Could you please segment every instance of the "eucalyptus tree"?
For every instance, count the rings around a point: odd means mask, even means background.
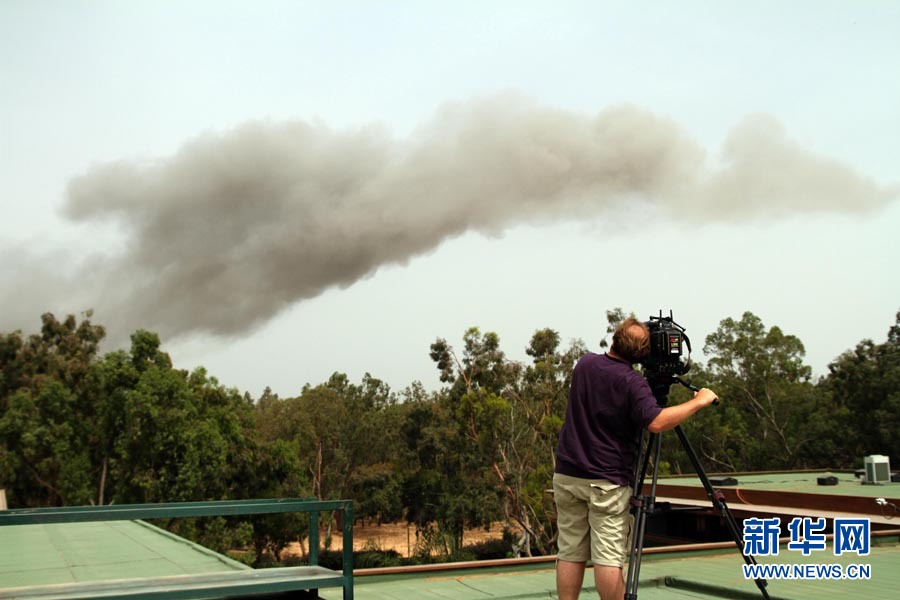
[[[531,364],[525,367],[517,381],[505,394],[511,399],[504,439],[500,446],[500,460],[498,473],[505,495],[506,516],[522,532],[514,546],[515,555],[550,554],[554,551],[556,532],[554,502],[551,493],[557,441],[565,413],[572,370],[577,359],[587,351],[581,340],[573,340],[567,349],[561,350],[559,333],[546,327],[534,333],[525,352],[533,359]]]
[[[805,348],[798,337],[784,333],[778,325],[767,329],[760,318],[750,312],[744,312],[740,320],[728,318],[722,320],[717,330],[707,336],[704,351],[709,358],[704,384],[714,389],[722,399],[721,405],[689,421],[686,431],[705,430],[701,444],[704,456],[729,470],[783,469],[804,466],[809,457],[808,449],[815,445],[821,432],[814,425],[823,425],[822,416],[831,414],[832,409],[817,391],[811,379],[811,368],[804,363]]]
[[[360,385],[352,384],[344,373],[334,373],[327,382],[316,386],[305,385],[298,397],[286,400],[284,411],[284,430],[281,435],[297,440],[299,453],[311,483],[312,493],[320,499],[331,499],[349,496],[362,468],[373,463],[383,463],[390,454],[391,432],[386,429],[385,413],[396,400],[387,385],[369,374],[365,375]]]
[[[447,519],[459,536],[462,526],[484,525],[501,515],[505,522],[521,533],[513,545],[514,554],[550,554],[555,540],[555,511],[549,490],[552,486],[556,442],[563,421],[571,371],[575,361],[586,349],[578,340],[562,352],[558,332],[548,328],[535,331],[526,350],[533,363],[526,365],[508,360],[500,348],[499,337],[493,332],[483,333],[474,327],[464,332],[462,352],[458,355],[445,339],[439,339],[431,346],[431,356],[441,373],[441,380],[449,384],[432,414],[419,410],[418,419],[430,420],[431,432],[439,431],[444,435],[421,435],[421,440],[441,446],[441,452],[432,452],[438,459],[431,465],[433,477],[428,469],[418,475],[430,485],[419,485],[431,492],[433,513],[456,515],[456,521]],[[453,514],[446,505],[456,510]]]
[[[407,496],[414,504],[409,514],[419,528],[427,527],[430,522],[436,523],[449,555],[461,550],[465,528],[489,525],[502,517],[500,477],[501,446],[504,436],[504,424],[511,404],[504,394],[519,376],[521,366],[506,359],[497,334],[493,332],[482,333],[477,327],[471,327],[463,334],[463,349],[459,354],[441,337],[431,345],[430,355],[440,372],[440,381],[449,384],[430,407],[422,406],[412,415],[419,429],[407,427],[406,440],[425,446],[417,449],[421,462],[416,473],[407,483]]]
[[[896,434],[900,429],[900,311],[894,323],[889,329],[886,341],[878,344],[868,339],[860,341],[855,348],[842,354],[829,365],[829,372],[822,385],[836,404],[844,408],[844,414],[839,422],[843,454],[849,464],[840,466],[860,466],[861,457],[872,454],[888,455],[893,465],[900,463],[900,440]]]

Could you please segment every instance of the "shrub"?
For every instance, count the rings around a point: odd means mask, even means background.
[[[463,551],[472,555],[475,560],[484,560],[508,558],[512,557],[510,543],[504,539],[492,539],[464,546]]]

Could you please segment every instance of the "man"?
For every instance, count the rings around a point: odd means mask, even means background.
[[[647,382],[632,366],[647,356],[650,348],[649,329],[637,319],[628,318],[616,328],[610,350],[607,354],[586,353],[574,367],[565,422],[560,433],[554,479],[554,491],[558,514],[558,536],[557,587],[559,600],[576,600],[580,592],[587,558],[592,560],[596,588],[602,600],[620,600],[624,595],[623,565],[628,551],[633,519],[629,511],[638,439],[643,428],[655,433],[671,429],[717,398],[710,389],[701,389],[687,402],[666,408],[660,407]]]

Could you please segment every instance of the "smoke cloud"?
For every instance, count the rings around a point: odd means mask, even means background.
[[[119,162],[98,166],[70,182],[64,214],[78,224],[114,220],[125,232],[126,245],[119,253],[88,261],[81,272],[57,282],[55,290],[96,309],[103,324],[126,333],[143,326],[169,338],[193,332],[230,335],[251,331],[297,301],[311,298],[334,286],[347,286],[389,264],[401,264],[466,231],[494,233],[517,224],[600,217],[641,202],[671,219],[722,221],[816,212],[873,212],[898,196],[898,188],[882,187],[847,166],[803,150],[772,117],[750,116],[731,131],[715,164],[677,123],[632,106],[612,107],[592,116],[544,107],[519,96],[505,95],[442,106],[431,120],[402,141],[378,127],[336,131],[320,124],[251,122],[229,132],[203,135],[157,163]],[[15,284],[42,296],[54,292],[42,276]]]

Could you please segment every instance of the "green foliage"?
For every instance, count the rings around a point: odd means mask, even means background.
[[[392,567],[411,563],[402,558],[398,552],[391,550],[386,550],[375,547],[367,547],[364,551],[353,551],[353,565],[355,569]],[[323,567],[339,571],[343,568],[343,551],[325,550],[319,553],[319,564]]]
[[[109,487],[105,492],[107,497],[118,503],[137,503],[167,501],[181,501],[229,497],[229,474],[241,465],[239,454],[246,437],[253,436],[252,404],[236,391],[223,388],[201,368],[190,374],[172,369],[170,359],[159,350],[159,338],[154,334],[140,330],[133,335],[131,353],[116,352],[108,354],[97,367],[96,386],[101,397],[109,398],[108,409],[102,412],[101,429],[104,433],[102,448],[109,465]]]
[[[799,426],[815,410],[810,367],[803,365],[804,347],[796,336],[786,335],[776,325],[767,331],[759,318],[746,311],[741,320],[724,319],[717,331],[707,337],[704,349],[709,356],[710,374],[717,390],[730,404],[727,414],[738,445],[731,452],[737,470],[793,468],[798,466],[799,452],[807,441]]]
[[[86,319],[79,324],[73,315],[60,322],[50,312],[41,316],[41,333],[25,337],[18,331],[0,336],[0,459],[0,479],[6,487],[8,496],[20,506],[48,506],[84,503],[92,497],[92,477],[91,450],[96,441],[92,425],[96,414],[95,408],[89,401],[89,371],[104,333],[103,327],[93,325]]]
[[[843,441],[843,455],[849,464],[844,465],[860,467],[860,457],[872,454],[884,454],[890,457],[892,464],[900,464],[900,440],[896,434],[900,429],[900,312],[898,312],[895,323],[888,331],[887,340],[879,345],[870,340],[863,340],[852,350],[846,352],[829,365],[829,374],[822,384],[834,403],[845,407],[840,420],[840,434]]]
[[[224,554],[233,549],[244,547],[251,543],[253,530],[251,525],[243,520],[236,520],[218,516],[203,518],[183,518],[174,520],[168,524],[168,530],[180,536],[194,540],[205,547],[217,552]]]
[[[0,336],[2,385],[0,427],[0,476],[13,506],[37,506],[158,502],[241,497],[248,476],[266,466],[257,449],[252,400],[219,385],[201,369],[190,374],[173,369],[169,357],[161,351],[158,335],[141,330],[132,335],[131,351],[113,351],[98,360],[97,351],[104,329],[70,316],[62,322],[45,313],[40,334],[24,338],[20,332]],[[228,524],[229,535],[183,522],[179,525],[214,543],[216,539],[237,542],[248,529],[240,523]]]
[[[72,392],[57,381],[42,381],[36,390],[21,389],[9,397],[6,410],[0,419],[0,435],[5,443],[4,467],[0,475],[15,495],[33,506],[52,505],[63,502],[84,503],[90,498],[90,465],[84,424],[74,419],[76,398]]]
[[[587,351],[582,342],[574,340],[565,351],[561,351],[559,334],[548,328],[534,332],[526,352],[534,361],[522,371],[520,378],[508,391],[512,404],[506,438],[501,448],[501,470],[506,496],[509,519],[523,535],[511,545],[514,555],[550,554],[554,551],[555,527],[555,507],[551,496],[548,492],[552,478],[556,446],[565,413],[571,372],[576,360]]]
[[[499,336],[494,332],[483,333],[473,326],[463,334],[463,353],[459,356],[445,340],[439,338],[431,347],[431,356],[441,373],[441,380],[452,384],[429,403],[421,403],[410,416],[403,433],[410,456],[419,459],[411,464],[413,475],[406,480],[407,518],[426,539],[440,540],[448,557],[461,551],[465,529],[489,524],[502,516],[502,488],[498,483],[502,446],[511,406],[505,392],[521,372],[520,366],[507,360],[500,348]]]
[[[831,467],[829,445],[836,419],[842,412],[811,381],[811,369],[803,363],[804,347],[798,338],[784,333],[778,326],[766,328],[759,317],[746,311],[740,320],[728,318],[721,321],[717,330],[706,337],[705,353],[710,357],[708,368],[698,365],[692,370],[693,379],[715,390],[722,400],[718,407],[700,412],[686,423],[683,428],[710,471],[778,470],[798,468]],[[670,444],[675,470],[685,467],[686,457]],[[674,394],[669,398],[677,402],[679,397]],[[678,389],[681,400],[686,392]]]
[[[403,518],[402,492],[402,479],[394,465],[387,463],[378,463],[370,465],[363,465],[359,470],[358,476],[354,478],[349,497],[356,499],[355,506],[355,514],[361,518],[375,518],[379,523],[388,522],[397,522]]]
[[[488,560],[512,558],[512,554],[511,547],[515,540],[509,535],[505,535],[501,538],[488,540],[472,544],[468,544],[464,546],[464,551],[471,554],[475,560]]]
[[[566,403],[569,374],[575,361],[585,350],[579,341],[561,353],[559,333],[548,328],[536,331],[526,351],[534,363],[526,366],[508,361],[500,348],[498,335],[472,327],[464,333],[461,357],[441,338],[431,346],[431,355],[449,388],[428,407],[420,404],[409,416],[403,436],[419,458],[413,476],[407,480],[407,518],[426,533],[431,522],[439,527],[423,539],[447,540],[447,555],[461,550],[463,528],[487,524],[502,517],[525,532],[512,551],[518,554],[550,554],[555,534],[553,501],[546,491],[552,478],[553,458]]]
[[[416,382],[398,394],[367,373],[358,385],[339,372],[321,384],[304,386],[298,396],[282,399],[267,389],[257,401],[219,383],[201,367],[190,373],[174,368],[156,333],[139,330],[132,335],[130,349],[97,354],[104,327],[70,316],[60,322],[50,313],[42,315],[40,333],[26,336],[20,331],[0,334],[0,482],[15,507],[277,497],[353,498],[355,517],[382,522],[403,519],[417,526],[417,562],[490,556],[549,554],[555,550],[555,510],[550,493],[557,439],[564,418],[572,367],[587,348],[578,340],[563,348],[558,332],[548,328],[535,331],[526,350],[527,365],[508,360],[497,335],[474,327],[464,331],[460,352],[440,337],[429,350],[446,388],[430,392]],[[900,464],[900,312],[884,343],[864,340],[830,364],[828,377],[813,383],[800,340],[746,312],[739,319],[725,318],[706,340],[707,365],[695,365],[690,375],[694,383],[715,389],[723,403],[689,419],[683,426],[708,472],[855,466],[865,454],[886,454]],[[308,538],[307,516],[279,515],[250,518],[185,519],[163,525],[217,549],[251,548],[254,565],[281,559],[285,547]],[[466,547],[463,531],[500,521],[507,526],[503,542]],[[664,472],[682,473],[692,469],[675,436],[663,436]],[[374,546],[356,557],[356,565],[386,566],[402,560]],[[607,310],[608,334],[627,314],[621,309]],[[668,402],[679,403],[691,396],[689,390],[673,385]],[[326,533],[342,525],[321,515]]]
[[[627,318],[631,317],[635,318],[635,312],[626,313],[622,308],[617,307],[611,310],[607,310],[606,313],[607,323],[606,334],[599,344],[600,348],[605,349],[610,345],[609,340],[614,333],[619,324],[623,322]]]

